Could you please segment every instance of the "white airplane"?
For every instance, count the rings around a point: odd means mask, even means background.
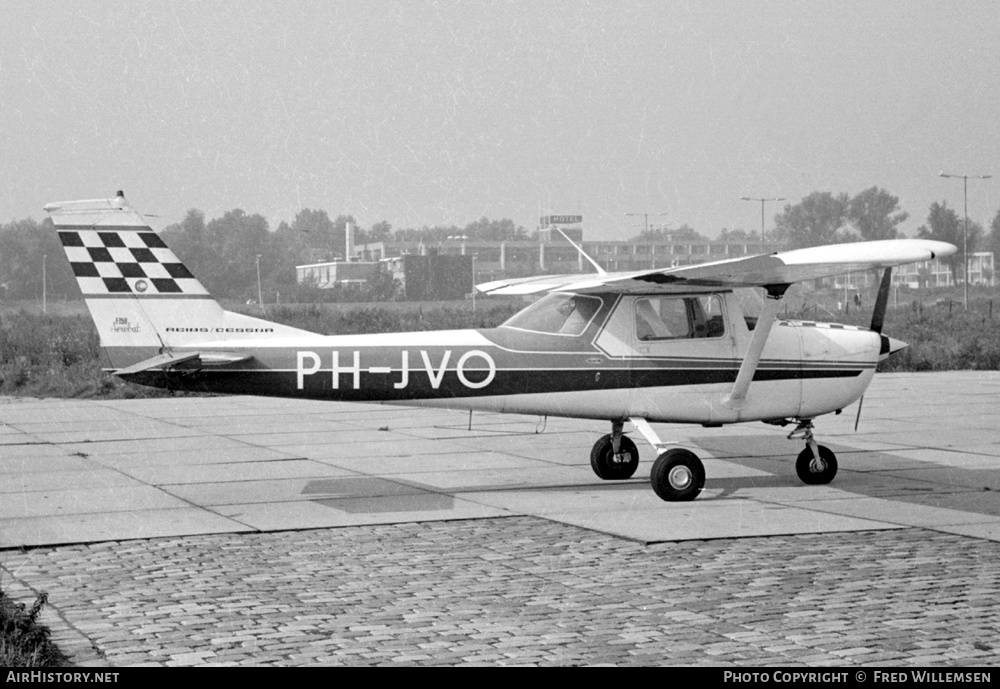
[[[394,404],[608,420],[612,430],[595,443],[589,460],[597,476],[608,481],[631,478],[639,463],[637,446],[623,431],[628,420],[658,454],[651,471],[652,488],[665,501],[694,500],[705,485],[704,465],[693,452],[661,441],[649,423],[697,423],[707,427],[750,421],[796,426],[788,436],[806,441],[795,468],[806,484],[828,484],[838,471],[835,454],[814,439],[814,418],[843,409],[864,395],[879,361],[907,345],[881,334],[893,266],[955,254],[951,244],[926,240],[893,240],[823,246],[675,268],[608,274],[594,263],[598,273],[505,280],[477,286],[485,294],[545,295],[497,328],[387,334],[325,336],[224,310],[119,192],[116,198],[66,202],[47,206],[100,336],[106,370],[135,383],[180,390]],[[776,319],[784,293],[793,282],[874,269],[884,270],[871,328]],[[744,311],[745,288],[761,287],[767,295],[758,314]]]

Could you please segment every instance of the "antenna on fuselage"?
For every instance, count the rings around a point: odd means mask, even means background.
[[[586,259],[594,266],[600,276],[607,275],[607,272],[591,257],[564,232],[562,228],[556,227],[555,229]]]

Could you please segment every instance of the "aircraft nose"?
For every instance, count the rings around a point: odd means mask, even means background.
[[[907,343],[900,340],[883,335],[881,335],[881,343],[879,359],[883,360],[888,357],[909,346]]]

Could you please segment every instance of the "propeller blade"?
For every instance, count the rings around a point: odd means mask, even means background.
[[[870,329],[874,332],[881,334],[884,322],[884,318],[887,307],[889,295],[891,288],[891,267],[885,269],[880,285],[873,312],[871,325]]]
[[[864,396],[859,399],[859,404],[855,423],[854,428],[855,433],[858,428],[860,418],[862,409]]]

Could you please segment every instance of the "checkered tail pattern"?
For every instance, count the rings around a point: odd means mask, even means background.
[[[71,202],[47,206],[57,230],[63,247],[82,292],[88,298],[106,296],[133,296],[138,298],[205,297],[209,294],[195,277],[139,215],[128,205],[122,195],[114,199]]]

